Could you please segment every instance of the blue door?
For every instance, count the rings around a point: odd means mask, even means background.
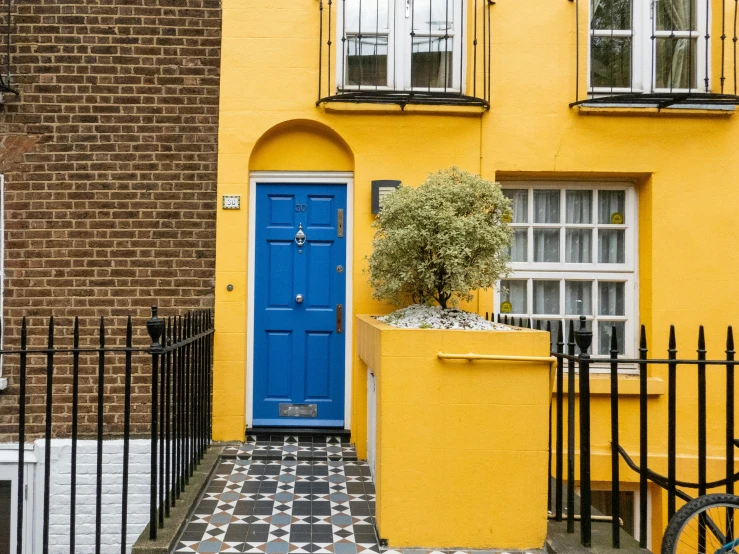
[[[253,426],[335,427],[344,426],[346,285],[346,243],[345,234],[346,212],[346,185],[288,184],[257,184],[254,321],[254,389]]]

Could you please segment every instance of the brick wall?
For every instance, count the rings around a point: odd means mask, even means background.
[[[122,341],[126,315],[133,314],[137,345],[146,345],[145,320],[153,303],[159,305],[164,316],[213,305],[215,247],[216,173],[221,8],[218,0],[25,0],[12,2],[13,83],[21,95],[5,94],[0,114],[0,169],[5,175],[5,243],[4,346],[17,346],[22,316],[28,317],[30,343],[39,345],[47,340],[46,326],[51,315],[56,317],[56,344],[70,345],[73,316],[80,316],[82,343],[96,343],[100,315],[106,318],[108,343]],[[10,381],[9,389],[0,393],[0,438],[17,439],[17,360],[6,357],[2,371]],[[42,357],[35,357],[29,376],[29,433],[42,430],[45,383]],[[122,364],[110,363],[106,380],[106,423],[120,423],[122,388]],[[148,364],[134,364],[134,405],[146,407]],[[64,435],[69,426],[69,396],[63,396],[55,406],[55,435]],[[69,393],[69,365],[59,364],[54,377],[61,394]],[[93,423],[94,412],[85,415],[84,423]]]

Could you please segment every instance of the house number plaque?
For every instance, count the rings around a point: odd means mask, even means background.
[[[240,195],[224,195],[222,198],[222,208],[225,210],[240,210]]]

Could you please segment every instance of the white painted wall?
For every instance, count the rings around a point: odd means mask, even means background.
[[[71,496],[71,440],[52,440],[51,464],[49,552],[53,554],[67,554],[69,550]],[[120,554],[122,501],[123,457],[123,440],[106,440],[103,444],[103,467],[101,544],[103,553]],[[79,440],[77,448],[77,481],[75,538],[77,554],[94,554],[96,511],[96,478],[97,444],[95,440]],[[150,441],[146,439],[130,440],[127,539],[128,552],[147,524],[149,516],[150,456]],[[32,452],[25,452],[30,472],[27,478],[29,510],[34,514],[31,518],[27,516],[23,526],[30,525],[24,539],[24,553],[41,552],[43,520],[44,440],[39,440],[34,443]],[[0,477],[13,479],[13,495],[17,494],[17,455],[7,456],[17,449],[17,445],[4,444],[2,449],[7,459],[0,458]],[[15,551],[15,536],[10,550]]]
[[[122,501],[123,455],[123,440],[118,440],[103,441],[102,517],[101,534],[102,552],[120,553]],[[49,538],[50,553],[69,553],[69,522],[71,491],[71,440],[53,440],[52,445],[52,465]],[[80,554],[93,553],[95,543],[97,442],[91,440],[79,441],[77,447],[76,544],[75,553]],[[150,440],[130,440],[127,539],[129,546],[135,542],[148,522],[149,512],[150,460]],[[37,441],[40,451],[36,481],[38,490],[43,488],[43,441]]]

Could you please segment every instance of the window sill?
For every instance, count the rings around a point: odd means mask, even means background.
[[[335,95],[322,98],[316,102],[316,106],[322,106],[328,112],[340,113],[385,114],[399,113],[469,115],[474,116],[482,114],[489,109],[489,104],[486,100],[455,93],[433,92],[426,92],[386,91],[358,91],[342,92]]]
[[[618,378],[619,396],[639,396],[640,381],[637,375],[620,375]],[[610,395],[610,375],[590,375],[590,391],[591,395]],[[665,394],[665,382],[660,378],[650,376],[647,380],[647,396],[661,396]],[[563,393],[566,394],[568,390],[567,374],[565,374]],[[579,375],[577,375],[575,385],[575,394],[579,394]],[[554,392],[556,392],[556,382],[555,384]]]
[[[614,115],[659,116],[671,116],[712,117],[725,118],[734,115],[736,108],[732,105],[685,104],[661,108],[656,105],[613,103],[615,104],[599,103],[584,103],[577,106],[579,115],[603,115],[607,116]]]

